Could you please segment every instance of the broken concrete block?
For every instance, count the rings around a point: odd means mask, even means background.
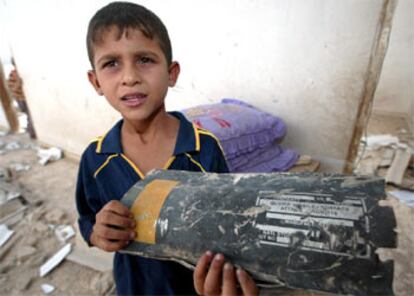
[[[71,252],[71,244],[69,243],[62,248],[53,256],[39,268],[39,272],[41,277],[45,276],[64,260],[67,255]]]
[[[68,225],[58,225],[55,229],[55,233],[60,242],[65,242],[69,239],[75,236],[75,231],[72,226]]]
[[[395,218],[392,208],[380,206],[379,201],[385,198],[384,180],[374,177],[363,177],[332,174],[214,174],[174,171],[153,171],[145,179],[135,184],[121,200],[134,213],[137,224],[137,239],[123,250],[123,252],[154,258],[175,260],[187,266],[194,265],[206,250],[223,253],[235,266],[241,266],[260,282],[310,290],[317,290],[341,294],[366,295],[392,295],[393,262],[380,262],[375,250],[380,247],[392,248],[396,246]]]

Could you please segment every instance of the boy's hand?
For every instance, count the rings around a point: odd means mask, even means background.
[[[258,295],[258,289],[253,279],[243,270],[239,269],[235,272],[233,267],[230,263],[226,262],[224,256],[221,254],[216,254],[213,259],[213,254],[209,251],[199,258],[194,274],[194,283],[196,291],[199,295],[238,295],[236,283],[236,277],[241,289],[242,295]]]
[[[127,207],[117,200],[113,200],[106,204],[96,216],[96,220],[90,239],[90,243],[98,247],[99,248],[109,252],[114,251],[118,251],[124,247],[132,240],[136,237],[135,228],[136,224],[132,214]]]

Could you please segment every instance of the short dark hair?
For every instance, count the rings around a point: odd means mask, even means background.
[[[90,62],[94,69],[93,58],[94,58],[93,45],[102,41],[102,36],[104,32],[114,25],[119,31],[119,38],[121,38],[127,28],[139,29],[148,38],[153,39],[155,38],[164,54],[169,66],[172,62],[172,49],[167,29],[158,16],[143,6],[134,3],[126,2],[113,2],[99,9],[89,22],[87,34],[87,49]]]

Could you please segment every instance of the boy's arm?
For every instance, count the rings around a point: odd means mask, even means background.
[[[81,234],[89,246],[95,246],[106,251],[118,251],[127,245],[136,236],[135,231],[135,221],[131,213],[128,208],[117,200],[113,200],[102,206],[99,196],[99,192],[97,188],[96,181],[89,171],[84,159],[82,158],[79,169],[76,193],[76,203],[79,215],[78,223]]]

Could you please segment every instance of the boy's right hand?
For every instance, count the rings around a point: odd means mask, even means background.
[[[103,250],[110,252],[119,250],[128,245],[130,241],[136,237],[135,227],[136,225],[133,215],[128,208],[119,201],[115,200],[112,200],[101,209],[96,216],[96,220],[90,239],[91,244]]]

